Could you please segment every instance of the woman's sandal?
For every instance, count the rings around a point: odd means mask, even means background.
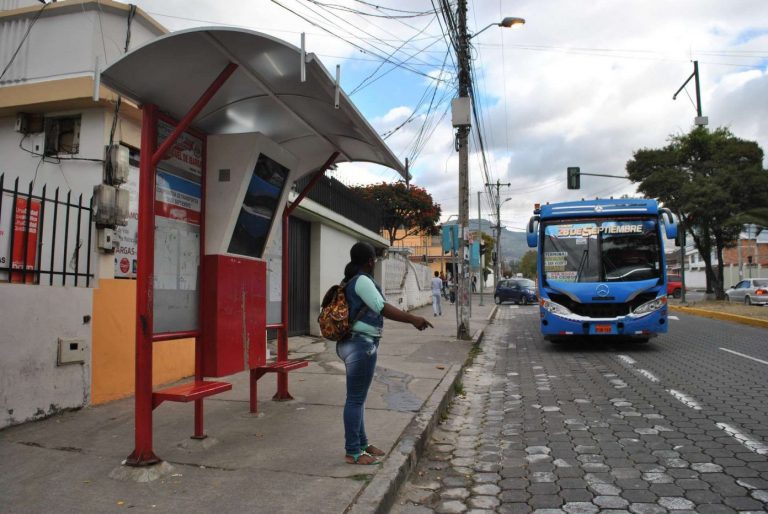
[[[369,444],[364,450],[364,452],[369,454],[373,456],[382,456],[386,455],[386,452],[378,448],[371,444]]]
[[[347,464],[360,465],[372,465],[379,464],[379,461],[375,457],[370,454],[366,452],[362,452],[358,454],[345,454],[345,460]]]

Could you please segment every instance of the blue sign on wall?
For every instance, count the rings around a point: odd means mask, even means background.
[[[447,225],[442,227],[442,247],[444,254],[453,250],[453,252],[458,252],[459,244],[459,226],[454,224],[455,225]]]

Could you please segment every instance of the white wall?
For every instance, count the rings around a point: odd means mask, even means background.
[[[6,189],[10,186],[15,177],[20,177],[20,189],[26,190],[30,180],[35,180],[35,190],[37,195],[44,184],[48,185],[47,193],[52,194],[56,188],[60,187],[60,194],[64,194],[71,189],[74,197],[82,193],[85,200],[91,197],[94,185],[102,182],[102,163],[89,161],[47,158],[41,161],[41,155],[35,155],[23,150],[19,146],[36,153],[41,153],[44,142],[44,134],[24,135],[14,131],[15,117],[0,117],[0,173],[5,173]],[[86,110],[46,112],[45,116],[55,116],[75,114],[81,114],[80,149],[76,157],[91,159],[103,159],[105,140],[104,136],[105,126],[104,109],[99,108]],[[39,151],[35,152],[36,144]]]
[[[430,279],[432,275],[431,269],[427,266],[412,262],[405,256],[395,252],[391,252],[386,260],[382,262],[383,274],[383,285],[388,302],[405,310],[410,310],[431,303],[431,286]]]
[[[0,339],[0,428],[49,415],[65,409],[82,407],[89,402],[91,372],[90,368],[91,324],[84,321],[84,316],[90,316],[92,311],[92,290],[87,288],[51,287],[14,284],[0,284],[0,310],[2,314]],[[71,364],[57,366],[58,338],[82,340],[86,346],[86,360],[84,364]]]
[[[349,250],[359,239],[326,225],[317,222],[311,224],[310,263],[310,334],[317,336],[321,336],[316,318],[319,313],[323,295],[332,285],[337,284],[343,279],[344,268],[349,261]]]
[[[74,3],[69,6],[48,7],[45,12],[35,24],[0,85],[15,85],[27,82],[36,82],[93,74],[95,58],[99,56],[101,69],[112,63],[124,52],[127,27],[127,12],[103,5],[100,12],[95,4],[82,6]],[[13,17],[0,21],[0,62],[7,63],[21,40],[31,20],[32,14],[24,17]],[[159,31],[136,16],[131,26],[131,41],[129,49],[134,49],[159,35]]]

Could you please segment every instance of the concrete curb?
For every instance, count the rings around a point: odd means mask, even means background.
[[[383,514],[389,512],[401,487],[422,456],[441,415],[446,411],[455,394],[455,386],[463,374],[466,363],[459,365],[452,365],[438,385],[427,399],[417,415],[406,427],[393,449],[369,483],[345,512],[352,514],[366,514],[370,513]],[[486,320],[486,325],[474,332],[472,340],[473,345],[481,344],[485,329],[495,314],[498,307],[494,307]]]
[[[739,315],[690,307],[676,306],[669,306],[670,310],[704,317],[708,318],[734,322],[762,328],[768,328],[768,320],[757,319]]]

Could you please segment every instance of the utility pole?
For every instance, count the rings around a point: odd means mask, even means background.
[[[469,326],[470,316],[469,310],[470,294],[468,255],[468,243],[467,239],[469,211],[468,158],[468,138],[470,125],[462,125],[457,127],[457,143],[459,155],[459,226],[461,270],[457,277],[458,291],[458,302],[459,320],[457,334],[457,338],[466,340],[471,339],[471,335]],[[458,0],[458,40],[457,57],[459,68],[459,98],[469,98],[470,85],[469,38],[467,31],[467,0]]]
[[[480,256],[480,296],[479,305],[482,306],[484,305],[483,297],[485,277],[484,272],[485,268],[483,264],[484,264],[484,256],[482,253]],[[478,191],[478,204],[477,202],[478,210],[478,230],[479,244],[482,248],[483,242],[482,232],[481,217],[481,191]]]
[[[497,222],[496,229],[496,260],[494,264],[494,292],[499,280],[501,265],[500,267],[501,259],[501,230],[500,205],[501,207],[500,189],[502,186],[507,187],[511,187],[511,183],[502,183],[497,179],[496,184],[490,183],[484,184],[488,187],[496,187],[496,218]]]

